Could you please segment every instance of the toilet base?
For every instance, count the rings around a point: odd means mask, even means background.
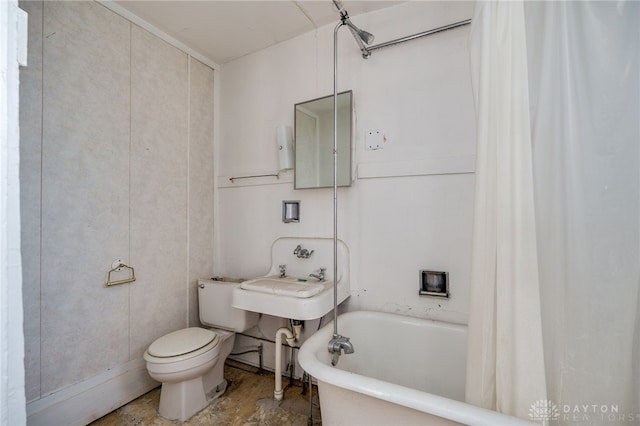
[[[169,420],[177,420],[184,421],[188,419],[196,413],[206,407],[209,403],[205,395],[202,379],[202,375],[193,379],[175,383],[162,383],[159,410],[159,415]]]
[[[190,380],[177,383],[162,383],[159,407],[159,415],[168,420],[174,420],[185,421],[209,405],[214,400],[221,396],[227,390],[227,381],[225,380],[214,388],[205,396],[202,376]]]

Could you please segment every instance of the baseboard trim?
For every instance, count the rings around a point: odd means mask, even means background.
[[[118,366],[87,380],[63,389],[52,394],[27,404],[27,425],[33,426],[76,425],[85,425],[105,415],[158,386],[160,384],[149,377],[145,361],[141,358]]]

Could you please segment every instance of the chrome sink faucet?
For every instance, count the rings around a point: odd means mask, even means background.
[[[314,273],[309,274],[309,277],[312,277],[318,279],[318,281],[322,282],[325,280],[325,276],[326,268],[320,268],[318,274],[312,274]]]
[[[303,249],[301,245],[297,245],[297,246],[294,250],[293,254],[295,254],[298,258],[305,259],[309,258],[312,254],[313,254],[314,250],[311,250]]]
[[[281,278],[285,278],[286,276],[286,266],[285,264],[281,264],[280,266],[279,264],[279,277]]]

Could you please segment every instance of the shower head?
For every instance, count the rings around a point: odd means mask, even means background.
[[[360,29],[353,24],[351,22],[348,17],[342,19],[342,24],[348,27],[360,49],[362,53],[362,57],[366,59],[370,56],[370,52],[366,46],[372,43],[374,39],[374,35],[366,31]]]
[[[360,49],[364,58],[367,58],[371,55],[366,46],[371,44],[374,40],[374,35],[366,31],[360,29],[351,22],[348,13],[344,8],[342,4],[341,0],[333,0],[333,3],[339,13],[341,18],[342,24],[348,27]]]
[[[358,38],[368,45],[374,41],[374,35],[366,31],[362,30],[356,27],[348,18],[345,23],[349,28],[357,41]]]

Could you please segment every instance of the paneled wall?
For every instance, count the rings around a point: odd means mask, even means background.
[[[196,278],[213,275],[213,70],[95,2],[23,2],[20,6],[29,12],[29,66],[21,73],[21,179],[27,398],[31,403],[89,382],[98,384],[100,376],[139,359],[150,342],[167,332],[197,323]],[[116,258],[135,268],[137,282],[106,288],[107,273]]]
[[[188,75],[187,56],[183,53],[140,28],[133,26],[131,34],[132,57],[131,66],[131,103],[132,107],[131,126],[131,200],[130,207],[132,264],[145,272],[144,281],[131,286],[131,300],[136,302],[131,312],[131,356],[141,356],[149,343],[147,337],[152,329],[161,334],[174,330],[176,324],[184,324],[187,312],[185,286],[176,283],[186,284],[188,233],[187,208],[188,116]]]
[[[43,92],[41,232],[40,330],[41,356],[41,394],[46,395],[129,359],[129,292],[127,287],[105,288],[103,282],[111,262],[118,257],[129,263],[129,187],[130,47],[128,22],[101,7],[83,2],[71,5],[63,2],[45,2],[43,29]]]

